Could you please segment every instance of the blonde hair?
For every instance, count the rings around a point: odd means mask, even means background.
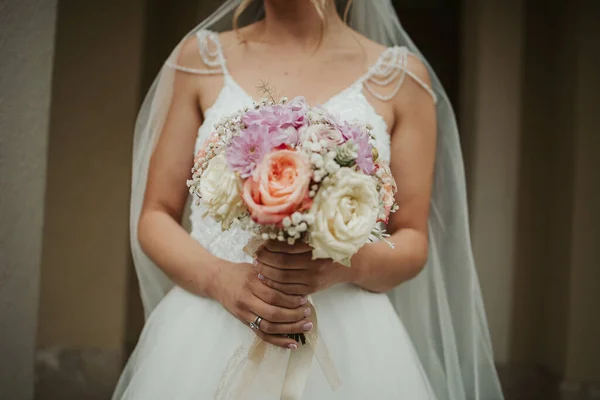
[[[334,5],[334,0],[310,0],[317,12],[321,20],[321,37],[318,44],[320,44],[321,41],[327,28],[327,19],[326,17],[328,9],[331,5]],[[254,0],[242,0],[241,4],[236,8],[233,18],[233,26],[234,30],[238,33],[238,37],[242,38],[239,33],[239,20],[241,16]],[[352,3],[353,0],[348,0],[343,15],[343,19],[346,23]]]

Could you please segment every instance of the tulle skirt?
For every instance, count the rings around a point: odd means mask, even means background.
[[[255,337],[251,329],[233,317],[215,301],[197,296],[177,287],[170,292],[153,312],[148,320],[135,350],[127,364],[113,396],[114,400],[216,399],[217,393],[227,392],[229,388],[222,386],[235,385],[235,379],[223,379],[232,367],[232,358],[246,356],[238,352],[251,344]],[[318,314],[321,337],[328,349],[342,384],[333,391],[319,364],[313,360],[302,399],[363,400],[367,399],[380,400],[393,399],[426,400],[435,398],[409,337],[386,295],[370,293],[352,285],[338,285],[312,297]],[[269,357],[280,367],[266,369],[257,375],[254,384],[235,397],[251,400],[279,400],[286,367],[291,351],[272,347],[275,354]]]

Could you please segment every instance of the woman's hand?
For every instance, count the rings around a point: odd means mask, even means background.
[[[351,269],[336,263],[329,259],[322,259],[312,260],[312,250],[308,245],[300,242],[294,245],[289,245],[284,242],[270,240],[260,247],[256,254],[255,267],[259,273],[258,277],[264,285],[288,295],[309,295],[324,290],[335,284],[351,281]]]
[[[301,295],[292,295],[283,293],[263,284],[258,278],[256,273],[250,264],[233,264],[227,263],[221,268],[213,290],[215,300],[219,301],[224,308],[247,326],[259,316],[264,319],[259,323],[259,330],[253,330],[261,339],[274,345],[289,349],[296,349],[298,345],[295,340],[281,335],[297,334],[309,331],[314,327],[307,317],[311,314],[311,309],[307,304],[307,298]]]

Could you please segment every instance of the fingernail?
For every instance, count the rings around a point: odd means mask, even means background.
[[[297,348],[298,348],[296,344],[289,344],[288,347],[290,350],[297,350]]]
[[[265,277],[261,274],[259,272],[258,277],[258,279],[262,281],[266,280],[265,279]]]
[[[313,328],[313,324],[312,322],[308,322],[303,325],[303,330],[305,331],[309,331]]]
[[[253,258],[252,264],[255,266],[259,265],[258,264],[258,260],[255,258],[254,260]]]
[[[307,317],[312,314],[312,309],[309,307],[307,307],[304,311],[304,316]]]
[[[308,301],[307,297],[302,297],[300,300],[300,305],[305,305]]]

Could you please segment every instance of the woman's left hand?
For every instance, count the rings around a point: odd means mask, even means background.
[[[312,260],[312,250],[307,244],[298,242],[294,245],[290,245],[285,242],[270,240],[260,247],[256,254],[254,264],[259,274],[259,278],[266,285],[283,293],[291,295],[309,295],[323,290],[335,284],[348,282],[349,268],[336,263],[330,259],[322,259]]]

